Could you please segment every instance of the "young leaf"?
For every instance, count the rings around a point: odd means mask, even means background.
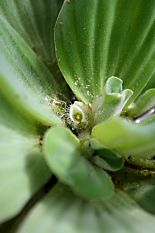
[[[155,122],[146,124],[147,125],[138,124],[134,122],[118,117],[116,118],[114,117],[94,127],[92,131],[92,137],[99,141],[99,143],[103,144],[103,147],[109,148],[109,149],[113,150],[120,155],[127,157],[130,156],[149,158],[155,154],[155,145],[154,141],[155,135]]]
[[[119,170],[123,167],[124,163],[124,162],[123,158],[119,157],[111,151],[106,149],[99,149],[101,150],[96,150],[95,152],[95,156],[92,158],[94,163],[100,167],[106,170],[113,171],[114,171],[114,172]]]
[[[43,144],[43,147],[46,160],[53,173],[63,182],[71,186],[74,191],[83,197],[87,199],[105,199],[111,197],[114,191],[113,183],[109,175],[104,171],[96,167],[93,167],[80,153],[80,144],[78,140],[75,136],[69,129],[65,128],[52,128],[46,133]]]
[[[155,107],[155,88],[151,88],[153,89],[148,89],[143,95],[139,96],[139,97],[135,104],[132,104],[131,107],[128,108],[127,114],[131,117],[137,117],[144,114],[148,111],[149,114],[149,110],[150,110]],[[144,118],[145,120],[145,117]]]
[[[96,99],[93,103],[92,106],[92,110],[94,114],[95,122],[98,123],[99,123],[107,119],[112,116],[119,116],[130,98],[133,94],[132,90],[128,89],[123,90],[122,83],[123,83],[122,80],[116,77],[113,76],[109,78],[108,79],[105,84],[103,91],[103,94],[97,98]]]
[[[134,93],[132,100],[133,100],[138,96],[149,80],[154,78],[155,43],[154,42],[155,26],[154,28],[155,15],[154,11],[155,5],[155,0],[146,1],[144,0],[138,1],[132,0],[128,1],[116,0],[72,0],[70,1],[65,1],[57,21],[55,31],[56,52],[60,68],[66,80],[78,98],[83,100],[85,102],[92,102],[93,98],[102,94],[104,82],[108,77],[115,76],[123,80],[125,88],[133,89]]]

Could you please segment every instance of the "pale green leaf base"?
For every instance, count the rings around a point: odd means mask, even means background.
[[[40,203],[36,205],[21,224],[21,225],[17,231],[17,233],[58,233],[104,233],[146,233],[149,229],[149,233],[154,233],[155,221],[154,217],[150,214],[146,213],[137,205],[135,201],[131,200],[126,194],[119,190],[115,195],[110,201],[102,202],[88,202],[81,199],[77,197],[69,190],[68,190],[61,185],[57,185]]]

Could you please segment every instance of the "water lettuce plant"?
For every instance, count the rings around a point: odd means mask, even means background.
[[[25,233],[114,233],[131,233],[155,232],[155,97],[155,0],[148,0],[47,0],[0,0],[0,7],[0,224],[0,231],[4,233],[8,232]]]

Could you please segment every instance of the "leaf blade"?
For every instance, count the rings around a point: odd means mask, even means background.
[[[92,131],[92,137],[93,137],[100,142],[103,146],[115,151],[120,155],[127,157],[130,156],[134,156],[138,158],[142,157],[147,158],[148,158],[154,155],[155,149],[154,141],[155,131],[155,126],[154,122],[143,125],[144,124],[138,124],[129,120],[117,117],[117,118],[114,117],[94,127]]]
[[[62,185],[58,184],[41,202],[35,206],[17,230],[17,233],[24,233],[28,232],[31,233],[36,232],[40,233],[43,232],[50,233],[51,229],[55,232],[63,233],[65,229],[65,232],[88,233],[100,233],[104,232],[109,233],[118,233],[122,232],[129,233],[131,232],[136,233],[145,233],[149,227],[150,233],[154,233],[154,225],[155,221],[153,216],[145,212],[130,198],[124,193],[120,191],[117,192],[113,198],[109,201],[88,202],[81,199],[76,196],[70,192],[70,190],[65,189]],[[50,204],[52,206],[50,209]]]
[[[22,39],[11,27],[1,16],[0,19],[0,25],[1,23],[0,32],[0,90],[13,105],[19,109],[25,112],[25,114],[37,121],[46,125],[57,124],[62,122],[54,113],[49,103],[46,99],[47,95],[54,98],[57,93],[61,92],[61,90],[51,74],[35,55],[28,46]]]
[[[16,0],[11,0],[3,1],[0,2],[0,13],[22,37],[45,63],[50,66],[56,61],[54,49],[54,27],[56,19],[62,3],[55,0],[41,1],[28,0],[24,1]]]
[[[6,101],[4,97],[0,94],[0,156],[0,182],[1,186],[0,193],[0,222],[6,221],[19,213],[26,203],[37,190],[44,184],[45,184],[51,175],[51,173],[48,168],[44,162],[40,149],[38,132],[36,127],[31,120],[27,119],[18,112]]]
[[[122,2],[121,0],[117,1],[94,0],[90,2],[89,0],[84,1],[80,0],[77,5],[75,0],[65,2],[57,20],[55,34],[56,50],[60,68],[66,80],[79,99],[81,99],[87,103],[97,96],[102,94],[102,89],[106,79],[111,76],[116,76],[124,81],[125,88],[133,89],[134,94],[130,101],[132,101],[138,96],[146,85],[148,81],[154,77],[154,61],[155,57],[154,34],[155,30],[154,23],[155,16],[154,11],[154,1],[149,2],[143,1],[134,1]],[[80,23],[78,22],[79,18],[80,13]]]
[[[104,171],[96,167],[93,167],[85,158],[81,156],[80,151],[80,143],[73,133],[72,135],[70,130],[66,128],[53,128],[48,131],[45,136],[43,144],[43,148],[46,160],[52,172],[64,183],[68,185],[78,194],[83,197],[87,199],[105,199],[110,198],[114,191],[113,183],[109,175]]]

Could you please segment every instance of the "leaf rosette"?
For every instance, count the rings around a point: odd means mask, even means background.
[[[124,232],[142,233],[148,231],[154,233],[155,222],[154,218],[155,186],[155,164],[154,160],[155,150],[154,138],[155,134],[155,45],[154,41],[155,29],[155,1],[135,0],[128,1],[118,0],[67,0],[63,1],[53,0],[42,1],[28,0],[1,0],[0,5],[0,169],[0,219],[2,232],[32,233],[71,232],[79,233]]]

